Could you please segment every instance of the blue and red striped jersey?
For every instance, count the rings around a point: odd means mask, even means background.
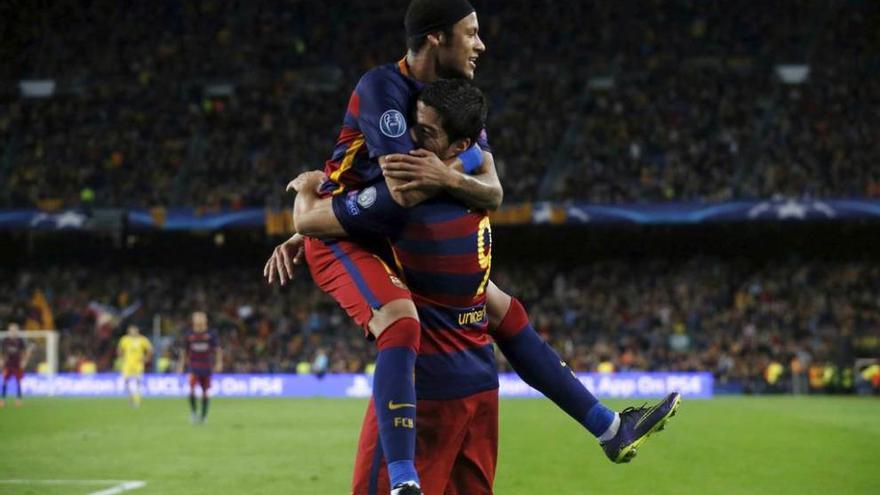
[[[11,369],[16,369],[21,367],[21,361],[27,347],[27,345],[24,339],[20,337],[5,337],[2,342],[2,353],[4,357],[4,367]]]
[[[407,153],[416,147],[409,131],[416,97],[424,84],[411,77],[406,61],[402,59],[396,63],[387,64],[374,68],[361,77],[350,97],[340,132],[330,159],[325,162],[324,172],[328,179],[320,188],[323,194],[338,194],[347,189],[358,189],[366,186],[381,178],[382,174],[378,162],[379,157],[394,153]],[[483,151],[491,151],[484,131],[477,141]]]
[[[190,331],[185,336],[185,349],[189,373],[210,374],[214,368],[215,351],[219,344],[219,339],[215,332],[211,331],[200,332]]]
[[[422,399],[451,399],[498,387],[498,382],[493,347],[487,332],[488,319],[485,311],[486,291],[491,267],[492,247],[491,225],[485,211],[470,209],[450,196],[442,194],[412,208],[403,208],[393,201],[383,179],[364,189],[351,191],[333,198],[334,214],[351,237],[384,236],[390,240],[398,273],[411,290],[419,313],[422,326],[421,346],[416,366],[417,396]]]

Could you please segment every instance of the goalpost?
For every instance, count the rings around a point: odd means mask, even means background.
[[[40,371],[40,365],[45,363],[44,373],[50,376],[57,374],[59,361],[58,334],[57,330],[20,330],[17,335],[27,341],[33,341],[34,345],[31,346],[31,355],[29,364],[32,363],[36,364],[37,370]],[[6,338],[10,332],[7,331],[0,331],[0,341]]]

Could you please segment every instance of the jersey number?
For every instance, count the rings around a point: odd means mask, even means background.
[[[491,224],[488,216],[482,219],[479,225],[477,238],[478,258],[479,266],[485,272],[482,280],[477,290],[476,296],[480,296],[484,294],[490,277],[492,253],[492,239]]]

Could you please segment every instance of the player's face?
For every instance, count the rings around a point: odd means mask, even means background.
[[[412,136],[418,147],[433,152],[441,159],[445,160],[454,157],[461,151],[462,146],[460,142],[450,143],[448,135],[442,126],[442,121],[437,111],[433,107],[426,105],[421,101],[417,101],[416,118],[416,124],[412,130]]]
[[[135,336],[139,334],[139,331],[137,327],[133,326],[129,326],[127,332],[129,335],[134,336]]]
[[[19,329],[19,325],[15,323],[12,323],[8,325],[8,329],[10,336],[15,337],[18,335]]]
[[[443,41],[438,48],[438,71],[440,76],[447,78],[462,77],[473,80],[478,58],[486,48],[479,36],[479,25],[475,11],[461,20],[453,26],[451,38],[443,35]]]
[[[192,321],[194,330],[198,332],[202,332],[207,330],[207,315],[201,312],[193,313]]]

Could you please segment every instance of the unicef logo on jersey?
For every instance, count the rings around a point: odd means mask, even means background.
[[[402,113],[394,109],[386,111],[382,114],[379,120],[379,127],[383,135],[393,138],[401,137],[407,130],[407,123]]]

